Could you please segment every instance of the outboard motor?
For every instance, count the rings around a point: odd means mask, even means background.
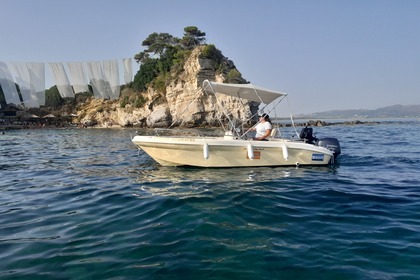
[[[328,149],[334,152],[334,159],[338,157],[337,156],[341,154],[341,149],[339,141],[335,138],[320,138],[316,143],[317,145]]]
[[[301,140],[305,141],[307,143],[314,144],[328,149],[332,151],[334,155],[334,159],[336,159],[339,154],[340,156],[341,152],[341,148],[338,139],[334,138],[330,138],[330,137],[318,139],[313,134],[313,129],[310,127],[305,126],[307,127],[302,128],[302,129],[299,136]]]

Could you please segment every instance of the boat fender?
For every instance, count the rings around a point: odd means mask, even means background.
[[[250,144],[248,144],[247,149],[248,158],[251,160],[255,159],[254,158],[254,155],[253,146]]]
[[[207,143],[205,143],[203,147],[203,156],[205,160],[206,158],[206,161],[209,157],[209,147]]]
[[[283,143],[282,148],[283,156],[286,161],[287,161],[289,156],[288,151],[288,149],[286,143]]]

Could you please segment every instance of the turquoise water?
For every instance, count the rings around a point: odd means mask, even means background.
[[[331,136],[339,138],[342,146],[342,155],[335,167],[313,167],[210,169],[161,167],[142,152],[138,152],[129,139],[135,130],[51,130],[47,129],[12,131],[0,136],[0,279],[295,279],[420,279],[420,120],[384,123],[377,125],[315,127],[316,136]],[[284,130],[282,135],[291,135],[292,131]]]

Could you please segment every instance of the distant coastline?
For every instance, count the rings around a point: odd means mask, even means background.
[[[363,109],[335,110],[327,111],[323,112],[319,112],[308,114],[301,114],[294,116],[297,119],[349,119],[356,119],[379,118],[416,118],[420,117],[420,105],[395,105],[391,106],[383,107],[373,110]]]

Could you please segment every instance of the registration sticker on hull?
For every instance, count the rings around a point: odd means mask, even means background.
[[[260,159],[261,157],[261,152],[259,151],[254,151],[254,158],[252,159]],[[249,156],[247,152],[246,158],[249,159]]]
[[[324,159],[324,154],[312,154],[312,161],[323,161]]]

